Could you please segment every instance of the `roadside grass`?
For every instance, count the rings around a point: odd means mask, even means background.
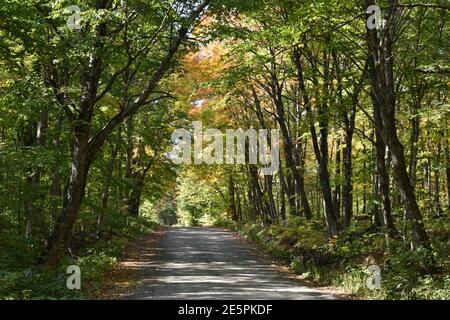
[[[4,237],[1,242],[2,250],[0,254],[0,299],[5,300],[54,299],[88,299],[97,295],[107,281],[111,271],[115,269],[120,261],[122,254],[130,239],[141,235],[148,234],[160,226],[143,218],[128,218],[117,220],[114,229],[106,229],[102,237],[98,240],[93,237],[83,237],[78,240],[79,244],[76,254],[72,257],[68,256],[63,259],[57,268],[53,270],[44,270],[37,266],[38,250],[32,249],[37,245],[32,243],[20,246],[21,240],[16,237]],[[67,288],[66,282],[70,274],[65,273],[69,265],[76,265],[80,267],[81,273],[81,290],[71,290]]]
[[[216,226],[225,227],[237,231],[250,242],[256,245],[287,267],[293,272],[305,279],[322,286],[332,286],[358,297],[368,299],[450,299],[450,246],[442,245],[443,241],[439,240],[441,230],[449,230],[450,224],[450,219],[445,218],[440,221],[439,226],[434,226],[430,233],[435,240],[432,244],[435,267],[431,270],[427,269],[425,261],[430,257],[423,248],[419,248],[414,251],[408,250],[407,245],[402,240],[386,239],[383,232],[376,232],[368,233],[360,227],[352,226],[349,231],[331,239],[326,238],[325,229],[323,222],[303,219],[295,217],[288,220],[283,226],[275,225],[265,228],[258,224],[247,224],[224,221],[218,222]],[[369,289],[367,282],[372,275],[367,268],[376,264],[381,270],[381,286],[377,289]]]

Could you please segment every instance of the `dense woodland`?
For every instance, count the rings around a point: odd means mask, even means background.
[[[450,5],[449,1],[295,0],[111,0],[79,1],[3,0],[0,13],[0,298],[74,297],[64,290],[66,265],[81,264],[94,284],[102,272],[114,267],[127,240],[158,225],[216,225],[236,229],[301,274],[320,283],[332,284],[363,296],[383,298],[450,298]],[[172,149],[171,133],[178,128],[192,129],[192,121],[202,121],[205,128],[230,129],[278,129],[280,133],[280,168],[274,176],[261,174],[260,166],[251,164],[219,165],[175,165],[167,155]],[[371,263],[382,267],[383,287],[375,292],[364,288],[365,270]],[[79,28],[70,27],[71,5],[80,6]],[[376,4],[381,10],[381,21],[366,10]],[[374,18],[375,28],[367,27]]]

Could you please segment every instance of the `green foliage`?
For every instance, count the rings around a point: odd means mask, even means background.
[[[6,264],[4,260],[0,260],[0,299],[88,299],[92,293],[101,288],[104,277],[117,266],[126,245],[131,237],[150,232],[158,227],[157,223],[149,222],[141,217],[136,219],[124,219],[121,227],[115,229],[114,235],[108,234],[98,241],[85,242],[79,251],[77,258],[64,258],[56,270],[44,270],[38,267],[23,267],[33,260],[33,255],[17,257],[14,261],[22,266]],[[80,267],[81,273],[81,290],[69,290],[66,286],[67,277],[66,268],[70,265],[76,265]],[[16,250],[24,255],[25,250]]]
[[[8,300],[13,299],[22,299],[26,300],[31,299],[67,299],[82,298],[83,296],[80,292],[72,290],[68,290],[66,286],[66,276],[64,271],[62,269],[60,273],[48,272],[44,272],[36,268],[30,268],[20,271],[0,271],[0,299],[4,299]]]
[[[222,198],[219,191],[211,186],[211,182],[201,176],[202,172],[197,176],[195,172],[187,170],[179,176],[176,200],[179,219],[179,224],[189,226],[212,225],[218,219],[223,219],[226,211],[226,204]]]
[[[392,34],[392,77],[395,81],[395,128],[403,145],[383,155],[388,174],[388,193],[395,225],[402,239],[388,239],[374,219],[381,206],[379,167],[375,158],[375,133],[370,69],[363,72],[368,53],[364,8],[355,0],[224,0],[210,1],[208,14],[171,59],[164,60],[178,30],[199,1],[133,0],[120,5],[118,1],[2,0],[0,17],[0,50],[0,299],[84,298],[106,272],[115,266],[128,238],[151,231],[160,223],[167,225],[215,225],[238,229],[254,242],[291,267],[295,271],[321,283],[337,285],[361,296],[385,298],[448,298],[450,254],[449,186],[449,42],[448,11],[419,5],[398,10],[400,26]],[[281,150],[281,171],[271,180],[251,171],[249,165],[177,167],[164,155],[173,148],[169,137],[176,128],[188,127],[190,120],[203,120],[207,126],[218,128],[277,128],[286,123]],[[75,150],[85,150],[74,145],[77,128],[85,126],[91,143],[108,123],[114,126],[100,152],[91,159],[86,188],[77,186],[77,192],[85,194],[75,225],[70,228],[72,258],[65,257],[58,270],[43,271],[35,267],[44,252],[63,204],[63,192],[74,165],[84,162],[72,159]],[[353,140],[350,179],[353,222],[336,237],[327,238],[323,216],[323,188],[317,172],[317,160],[325,159],[336,209],[341,207],[344,182],[343,152],[350,130]],[[401,193],[394,181],[397,174],[389,164],[407,161],[411,181],[431,245],[431,251],[421,247],[408,250],[413,237]],[[66,292],[64,264],[81,264],[88,291]],[[364,283],[367,265],[375,263],[383,268],[383,288],[378,291],[368,290]],[[64,8],[75,3],[82,9],[82,30],[72,30],[65,24],[70,13]],[[305,205],[300,193],[306,194],[314,216],[309,220],[298,217]],[[160,80],[145,97],[141,95],[152,79]],[[311,141],[316,136],[324,139],[319,153]],[[298,169],[304,181],[304,193],[293,173]],[[402,148],[404,159],[392,159],[392,151]],[[143,98],[138,113],[127,111]],[[355,111],[355,128],[350,129],[352,107]],[[286,141],[293,142],[292,154],[287,154]],[[286,155],[293,157],[295,165],[289,166]],[[139,218],[135,212],[141,201]],[[95,7],[108,3],[105,9]],[[202,100],[202,107],[193,103]]]

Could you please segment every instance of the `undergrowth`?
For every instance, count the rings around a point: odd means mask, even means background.
[[[402,240],[387,239],[383,232],[371,232],[352,226],[348,231],[330,239],[326,237],[324,226],[322,222],[296,218],[292,218],[282,225],[263,227],[259,224],[230,223],[222,221],[219,225],[239,231],[246,239],[258,246],[285,265],[289,266],[290,270],[320,285],[334,286],[359,297],[371,299],[450,299],[450,246],[445,244],[440,237],[449,235],[439,234],[443,230],[450,230],[450,222],[448,218],[444,218],[434,227],[430,233],[435,240],[432,244],[432,258],[434,267],[430,269],[426,267],[430,262],[430,253],[422,247],[412,251]],[[381,270],[381,287],[369,289],[367,282],[372,274],[367,269],[373,265],[377,265]]]
[[[72,256],[66,256],[54,270],[45,270],[38,266],[37,262],[42,248],[36,249],[39,245],[35,243],[27,243],[18,237],[9,235],[0,239],[0,244],[2,248],[0,252],[0,298],[9,300],[16,299],[88,299],[95,291],[100,289],[105,276],[116,267],[127,243],[133,237],[150,232],[157,228],[157,224],[148,221],[142,218],[115,218],[113,229],[107,227],[102,237],[98,240],[92,237],[76,235],[74,237],[79,243],[76,254]],[[67,266],[76,265],[80,267],[81,273],[81,289],[68,289],[66,283],[68,278],[71,274],[66,274]]]

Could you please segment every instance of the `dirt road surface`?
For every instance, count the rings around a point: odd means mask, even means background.
[[[283,272],[278,271],[265,259],[258,254],[246,243],[238,238],[235,233],[223,229],[205,228],[170,228],[156,244],[151,259],[140,264],[140,274],[138,284],[133,288],[131,293],[121,298],[128,299],[197,299],[201,300],[218,299],[235,299],[239,300],[272,299],[302,300],[309,299],[339,299],[339,297],[328,291],[305,286],[297,280],[288,278]]]

